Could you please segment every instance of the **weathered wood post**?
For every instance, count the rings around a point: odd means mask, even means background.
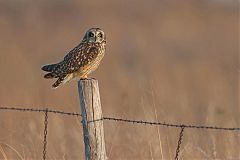
[[[102,112],[100,98],[98,83],[98,81],[94,79],[86,79],[78,81],[78,87],[82,117],[83,132],[85,148],[85,160],[107,160],[106,152],[105,148],[104,133],[102,117]],[[97,120],[99,121],[94,121]]]

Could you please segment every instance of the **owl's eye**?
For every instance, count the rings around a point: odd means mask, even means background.
[[[103,34],[100,32],[98,35],[98,37],[103,38]]]
[[[94,34],[91,32],[89,32],[88,36],[90,37],[94,37]]]

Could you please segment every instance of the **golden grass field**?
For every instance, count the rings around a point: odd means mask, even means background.
[[[86,30],[92,27],[101,27],[107,35],[107,52],[98,70],[92,74],[99,82],[103,114],[107,116],[182,124],[209,125],[225,127],[240,127],[239,86],[239,40],[239,7],[238,0],[177,0],[173,1],[165,0],[151,0],[147,1],[133,0],[122,0],[118,1],[108,0],[99,1],[55,0],[48,1],[18,0],[0,0],[0,106],[44,108],[49,108],[71,112],[80,112],[79,102],[76,82],[72,82],[55,90],[50,87],[53,81],[43,79],[43,73],[40,69],[42,65],[59,61],[63,56],[80,42]],[[173,160],[180,129],[162,127],[126,124],[105,121],[104,126],[107,154],[110,160]],[[44,117],[42,113],[23,113],[8,111],[0,111],[0,159],[22,159],[26,160],[42,158],[43,122]],[[240,160],[240,133],[236,132],[186,129],[181,148],[180,159],[187,160]],[[57,160],[71,160],[84,159],[84,154],[81,119],[79,118],[49,114],[49,123],[47,151],[47,158]]]

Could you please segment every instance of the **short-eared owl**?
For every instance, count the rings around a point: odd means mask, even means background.
[[[45,74],[44,77],[45,78],[49,79],[54,78],[58,78],[58,79],[52,86],[53,88],[57,88],[60,84],[63,84],[73,79],[82,79],[87,78],[87,75],[94,71],[99,65],[101,60],[104,56],[105,52],[106,40],[106,36],[104,32],[99,28],[90,28],[86,33],[81,43],[69,52],[64,58],[61,62],[55,64],[51,64],[43,66],[42,69],[43,70],[50,73]]]

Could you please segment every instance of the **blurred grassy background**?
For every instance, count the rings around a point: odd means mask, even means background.
[[[43,79],[43,73],[40,69],[43,64],[59,61],[72,48],[80,42],[86,30],[92,27],[100,27],[107,33],[107,53],[98,70],[91,75],[99,81],[104,116],[113,116],[125,118],[178,123],[213,125],[225,127],[240,127],[239,88],[238,84],[239,72],[238,67],[239,5],[237,0],[187,0],[183,1],[153,0],[148,1],[128,0],[113,1],[109,0],[98,1],[56,0],[43,0],[39,1],[27,0],[0,0],[0,106],[39,107],[79,112],[79,103],[76,82],[72,82],[56,90],[50,88],[52,82]],[[173,159],[175,152],[179,130],[175,129],[151,127],[109,122],[104,122],[107,153],[110,160],[138,160]],[[24,159],[41,159],[42,150],[43,124],[43,115],[28,113],[0,112],[0,146],[9,159],[20,159],[19,155]],[[210,131],[189,129],[185,131],[184,139],[180,154],[182,159],[240,159],[240,133]],[[48,153],[48,159],[83,159],[84,153],[80,120],[72,117],[58,116],[51,114],[49,118]],[[1,151],[0,159],[4,159]]]

